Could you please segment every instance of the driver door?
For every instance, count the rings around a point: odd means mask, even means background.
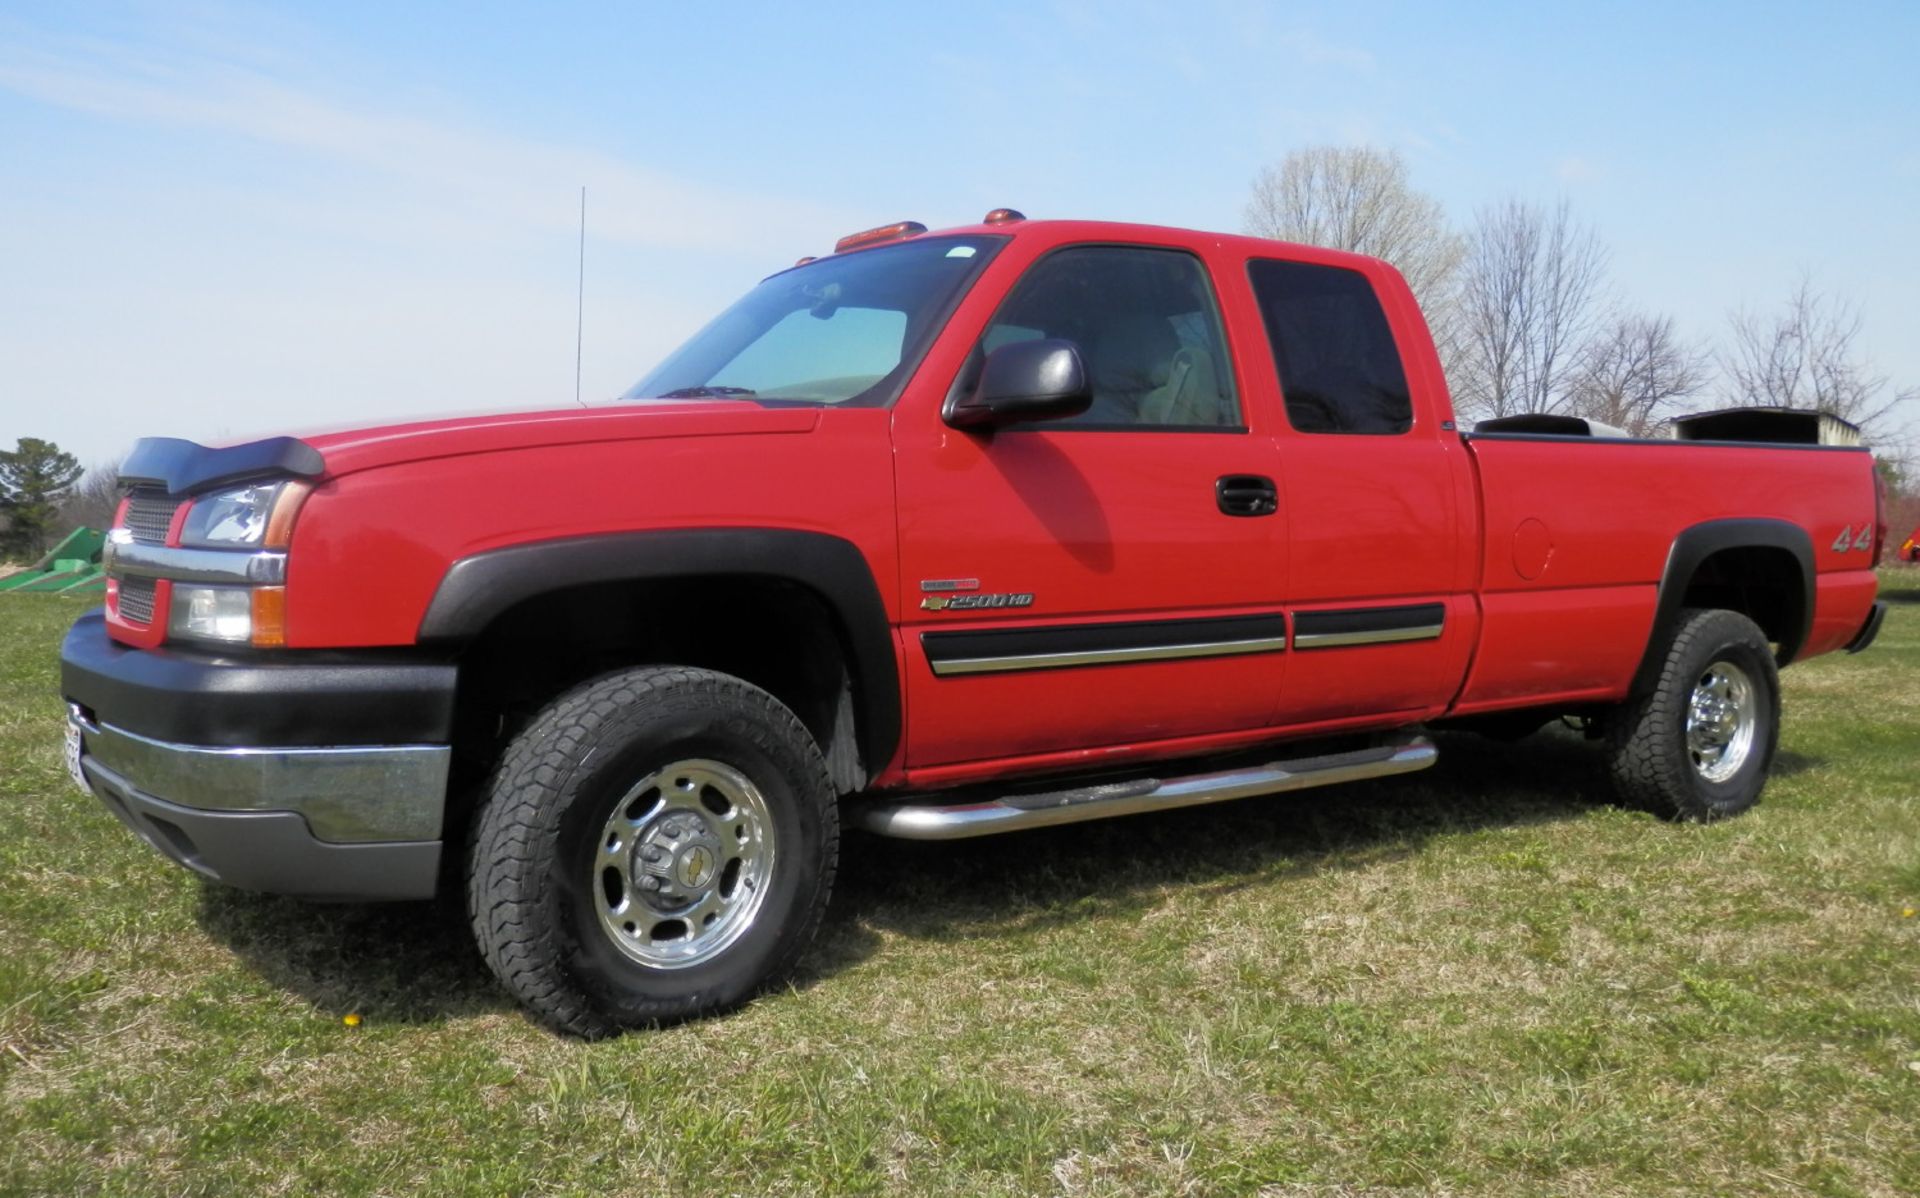
[[[1136,746],[1264,726],[1277,702],[1286,641],[1282,608],[1286,527],[1277,510],[1235,513],[1222,497],[1222,479],[1273,479],[1273,444],[1248,424],[1207,265],[1193,252],[1140,245],[1068,245],[1037,256],[978,334],[956,385],[965,386],[988,350],[1034,336],[1068,339],[1080,347],[1095,397],[1081,417],[965,433],[942,423],[938,394],[911,395],[896,411],[895,428],[910,769],[1050,755],[1070,765]]]

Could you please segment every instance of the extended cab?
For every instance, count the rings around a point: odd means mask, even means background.
[[[1001,209],[979,225],[935,234],[909,222],[856,236],[761,283],[611,406],[402,424],[215,448],[150,438],[124,464],[129,488],[107,546],[108,604],[75,624],[63,648],[71,766],[80,781],[159,852],[218,882],[317,898],[408,899],[460,886],[484,955],[509,989],[550,1024],[588,1034],[727,1007],[790,967],[816,931],[837,864],[842,820],[895,837],[958,838],[1418,770],[1434,758],[1420,727],[1440,720],[1521,733],[1563,714],[1587,721],[1627,799],[1671,816],[1709,820],[1757,799],[1779,735],[1778,666],[1872,640],[1883,612],[1873,571],[1886,535],[1865,450],[1652,440],[1458,428],[1431,339],[1407,285],[1385,262],[1272,241],[1132,225],[1028,221]]]

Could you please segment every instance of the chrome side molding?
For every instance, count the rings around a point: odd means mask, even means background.
[[[1154,811],[1160,811],[1406,773],[1428,768],[1437,760],[1437,750],[1425,737],[1414,735],[1371,748],[1344,753],[1276,762],[1263,766],[1170,779],[1148,778],[1052,792],[949,804],[884,799],[859,808],[857,816],[863,828],[880,835],[917,840],[951,840]]]
[[[1209,657],[1280,652],[1286,648],[1285,636],[1267,638],[1158,646],[1151,646],[973,658],[957,658],[931,661],[932,671],[939,676],[1049,669],[1148,661],[1180,660]]]
[[[1400,604],[1380,607],[1299,611],[1294,614],[1293,649],[1304,650],[1405,642],[1438,639],[1444,631],[1446,609],[1444,603]]]
[[[1443,633],[1443,626],[1438,623],[1402,628],[1321,633],[1297,633],[1293,640],[1294,648],[1300,650],[1391,643],[1437,639]]]

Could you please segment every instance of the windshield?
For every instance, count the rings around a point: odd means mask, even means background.
[[[719,397],[805,405],[883,406],[891,402],[955,302],[1004,239],[984,236],[921,237],[894,245],[827,258],[767,278],[626,392],[622,399]]]

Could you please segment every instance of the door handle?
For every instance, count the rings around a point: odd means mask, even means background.
[[[1275,482],[1265,475],[1223,475],[1216,481],[1215,492],[1219,511],[1231,516],[1250,517],[1271,515],[1278,511],[1278,491]]]

